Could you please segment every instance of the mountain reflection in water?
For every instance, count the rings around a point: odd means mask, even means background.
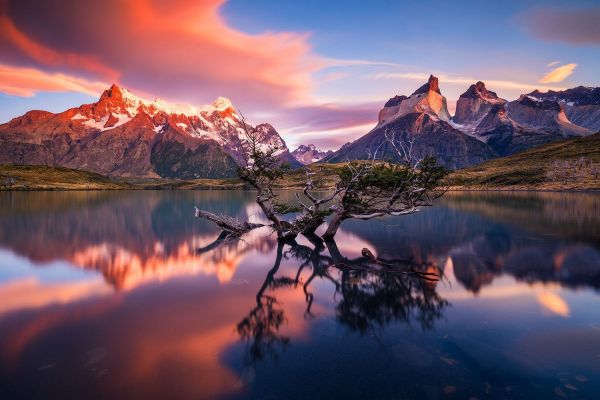
[[[235,240],[223,240],[215,226],[193,217],[194,204],[213,212],[253,219],[261,218],[251,193],[223,191],[180,192],[72,192],[0,193],[0,398],[166,398],[379,398],[383,397],[448,398],[591,398],[600,394],[600,318],[598,290],[600,286],[600,196],[595,194],[533,193],[491,193],[447,194],[437,206],[407,217],[345,222],[334,242],[324,243],[314,237],[281,243],[263,227]]]

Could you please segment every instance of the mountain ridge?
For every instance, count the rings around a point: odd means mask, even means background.
[[[320,150],[313,144],[309,144],[307,145],[299,145],[296,149],[291,152],[292,156],[303,165],[307,165],[312,163],[317,162],[326,157],[334,153],[332,150],[324,151]]]
[[[600,126],[600,88],[579,87],[545,94],[538,91],[521,95],[517,100],[509,101],[501,98],[481,81],[472,84],[459,98],[454,116],[450,117],[446,100],[441,91],[438,78],[431,75],[426,83],[413,92],[410,96],[396,95],[388,100],[379,112],[377,125],[369,132],[325,158],[321,162],[344,162],[353,159],[365,159],[371,157],[376,149],[382,150],[380,156],[391,161],[399,160],[385,140],[386,129],[398,139],[412,142],[417,157],[436,156],[442,164],[452,169],[467,167],[492,158],[514,154],[536,146],[569,138],[590,136],[594,131],[589,127]],[[570,116],[578,117],[579,125],[572,122]]]
[[[97,102],[74,107],[59,113],[52,113],[44,111],[30,111],[0,126],[0,141],[3,150],[0,154],[0,163],[60,166],[84,170],[110,176],[124,176],[178,179],[209,178],[222,178],[235,176],[237,168],[243,161],[242,153],[247,145],[246,129],[256,133],[262,145],[278,147],[278,157],[295,168],[300,165],[291,155],[283,139],[270,124],[261,124],[254,127],[245,123],[228,99],[220,97],[211,104],[201,107],[172,105],[161,100],[147,101],[114,84],[104,91]]]

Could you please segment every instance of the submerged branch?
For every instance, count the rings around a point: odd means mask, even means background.
[[[264,224],[247,222],[248,221],[240,221],[239,219],[226,216],[222,216],[218,215],[202,210],[201,210],[196,207],[195,210],[195,216],[199,218],[203,218],[208,220],[214,223],[225,231],[231,234],[240,235],[254,229],[259,228],[265,226]]]

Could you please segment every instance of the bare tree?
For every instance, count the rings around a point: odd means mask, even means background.
[[[339,171],[335,190],[324,197],[315,194],[314,171],[306,167],[305,184],[301,194],[296,192],[296,205],[282,204],[274,190],[276,182],[284,176],[288,169],[277,157],[279,148],[261,143],[259,133],[247,125],[242,115],[241,120],[247,141],[241,144],[243,151],[243,164],[238,170],[239,178],[257,191],[256,201],[279,239],[294,239],[299,233],[310,237],[331,216],[329,224],[323,236],[324,239],[332,239],[345,219],[361,219],[366,220],[390,215],[395,216],[410,214],[418,211],[420,207],[432,205],[432,201],[443,194],[444,190],[439,188],[439,183],[447,172],[445,168],[437,164],[434,158],[415,159],[413,155],[413,142],[411,138],[402,137],[386,130],[384,140],[367,161],[351,161]],[[241,234],[262,225],[250,223],[196,209],[196,216],[210,220],[231,234]],[[386,143],[390,145],[402,162],[398,165],[378,159],[379,148]],[[288,221],[280,217],[291,212],[298,213],[295,217]]]
[[[445,189],[439,187],[440,181],[447,175],[447,170],[438,164],[434,158],[428,157],[421,159],[415,159],[413,155],[413,143],[411,139],[403,140],[386,129],[385,134],[386,141],[396,152],[403,164],[395,164],[379,161],[377,157],[377,149],[368,162],[351,162],[341,174],[338,187],[342,187],[340,200],[334,211],[331,222],[322,238],[329,239],[334,237],[342,222],[347,219],[359,219],[366,220],[387,215],[397,216],[410,214],[416,212],[423,206],[431,206],[434,199],[440,197],[445,193]]]
[[[592,163],[590,166],[590,172],[591,176],[595,179],[599,179],[600,177],[600,163]]]
[[[261,144],[259,132],[249,126],[246,122],[244,116],[240,113],[241,124],[245,135],[245,141],[240,140],[239,145],[242,155],[242,163],[237,172],[240,179],[257,191],[256,201],[267,219],[271,222],[271,226],[281,240],[296,236],[290,223],[279,218],[277,214],[278,208],[277,196],[274,191],[274,185],[277,180],[283,177],[288,168],[275,156],[279,149],[276,145]],[[196,208],[196,217],[208,219],[231,234],[239,235],[253,229],[265,225],[246,222],[230,217],[218,215]]]
[[[386,127],[384,133],[386,141],[381,143],[389,143],[402,163],[410,167],[415,168],[419,165],[422,160],[422,158],[417,159],[413,153],[414,143],[414,137],[412,137],[407,133],[402,137],[396,132]]]
[[[590,177],[597,179],[600,175],[600,165],[594,163],[591,159],[582,156],[581,158],[570,160],[555,160],[549,164],[546,170],[546,177],[549,181],[560,182],[565,184],[580,179],[586,179]]]
[[[3,181],[3,184],[5,188],[10,190],[14,185],[16,181],[16,180],[14,177],[10,176],[6,176]]]
[[[297,232],[306,235],[311,235],[315,233],[316,229],[324,223],[326,217],[330,215],[336,210],[335,206],[326,206],[333,200],[345,189],[341,186],[337,186],[333,193],[323,198],[319,198],[312,192],[314,188],[313,175],[315,174],[308,166],[306,169],[306,182],[303,191],[304,199],[296,192],[297,201],[303,211],[292,222],[295,227]]]

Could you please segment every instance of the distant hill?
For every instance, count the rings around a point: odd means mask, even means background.
[[[117,181],[105,176],[95,173],[77,170],[61,167],[53,167],[34,165],[19,166],[5,165],[0,165],[0,189],[27,190],[102,190],[128,189],[132,186],[128,183]]]
[[[600,169],[600,132],[590,136],[556,142],[544,145],[513,155],[488,161],[476,166],[454,172],[449,176],[448,183],[452,189],[500,189],[583,190],[600,190],[600,176],[593,176],[590,169],[589,164],[580,169],[575,165],[577,160],[583,159],[594,164],[593,168]]]
[[[101,175],[96,173],[61,167],[57,167],[34,165],[17,166],[9,165],[0,165],[0,191],[5,190],[138,190],[153,189],[157,190],[184,189],[244,189],[244,184],[238,178],[212,179],[175,180],[156,178],[118,178]]]

